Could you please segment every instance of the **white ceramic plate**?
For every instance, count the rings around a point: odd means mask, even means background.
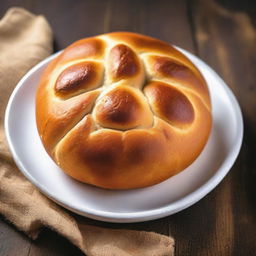
[[[180,49],[200,70],[206,79],[210,89],[213,109],[213,128],[208,143],[201,154],[194,163],[181,173],[159,184],[147,188],[122,191],[116,191],[106,190],[80,183],[65,175],[46,153],[41,142],[37,131],[35,119],[35,96],[39,78],[47,64],[54,58],[56,54],[46,59],[30,70],[21,80],[11,95],[6,111],[5,126],[8,142],[16,163],[25,176],[47,196],[59,204],[77,213],[94,219],[112,222],[137,222],[155,219],[176,213],[190,206],[198,201],[218,185],[233,165],[241,147],[243,132],[243,123],[240,108],[232,92],[224,82],[211,68],[198,58],[184,50]]]

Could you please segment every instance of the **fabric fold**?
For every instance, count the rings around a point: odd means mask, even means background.
[[[64,209],[53,202],[38,191],[21,173],[16,166],[9,151],[4,132],[4,114],[7,103],[12,91],[20,79],[29,69],[52,53],[52,49],[53,35],[50,26],[44,17],[40,15],[36,16],[21,8],[10,8],[0,22],[0,121],[0,213],[20,230],[24,232],[33,239],[36,239],[39,234],[42,227],[47,227],[65,237],[82,250],[86,255],[99,256],[108,256],[112,255],[123,256],[153,256],[173,255],[174,251],[174,243],[173,238],[151,232],[124,230],[116,230],[86,225],[77,220]]]

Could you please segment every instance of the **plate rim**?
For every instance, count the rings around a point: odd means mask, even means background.
[[[10,114],[11,107],[19,90],[27,79],[34,73],[57,56],[62,50],[49,56],[30,69],[20,80],[14,89],[9,99],[5,112],[4,125],[6,138],[11,152],[15,162],[20,170],[26,178],[42,192],[46,196],[58,204],[71,211],[83,216],[102,221],[121,223],[126,223],[148,221],[168,216],[183,210],[198,202],[200,200],[213,190],[223,179],[227,174],[234,164],[240,151],[243,139],[244,127],[242,113],[236,97],[228,86],[220,76],[207,64],[198,57],[191,53],[179,47],[174,46],[179,50],[194,63],[191,59],[191,56],[203,66],[207,67],[208,71],[214,75],[225,91],[232,104],[235,115],[239,137],[218,169],[204,184],[185,196],[167,205],[154,209],[135,212],[122,212],[118,213],[87,208],[85,212],[78,209],[69,202],[65,202],[65,200],[57,197],[57,199],[52,196],[50,192],[31,175],[18,156],[15,150],[10,133]]]

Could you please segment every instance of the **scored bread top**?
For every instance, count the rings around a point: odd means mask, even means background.
[[[148,186],[159,182],[181,171],[195,160],[202,150],[208,138],[211,128],[211,105],[208,89],[205,81],[198,69],[182,53],[166,43],[153,38],[133,33],[123,32],[116,32],[79,40],[68,47],[55,59],[50,63],[43,75],[37,92],[36,107],[36,117],[39,134],[47,152],[66,173],[83,182],[106,188],[123,189]]]

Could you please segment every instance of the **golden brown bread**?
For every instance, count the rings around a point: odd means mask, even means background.
[[[77,41],[64,50],[60,55],[49,64],[41,79],[36,98],[36,116],[38,131],[46,151],[65,173],[80,181],[105,188],[116,189],[124,189],[144,187],[158,183],[178,173],[188,166],[198,157],[207,141],[211,128],[211,105],[208,89],[204,79],[196,67],[180,52],[166,43],[143,35],[125,32],[115,32]]]

